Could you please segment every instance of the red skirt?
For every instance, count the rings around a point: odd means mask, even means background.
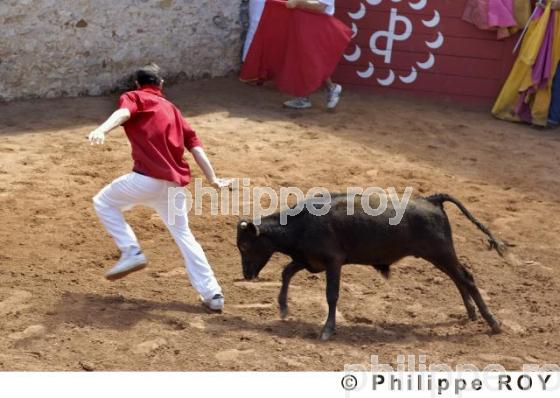
[[[299,9],[288,9],[283,0],[267,0],[258,28],[241,71],[240,79],[245,82],[253,82],[274,81],[279,91],[295,96],[307,96],[319,89],[322,85],[334,72],[351,39],[352,30],[333,16],[311,12]]]

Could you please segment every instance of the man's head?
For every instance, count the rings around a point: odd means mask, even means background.
[[[133,77],[135,85],[139,88],[148,85],[153,85],[162,88],[164,81],[161,75],[161,71],[158,65],[152,63],[140,68],[135,72]]]

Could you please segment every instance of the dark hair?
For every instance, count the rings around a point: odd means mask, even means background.
[[[159,66],[154,63],[150,64],[138,69],[135,73],[133,77],[135,81],[137,81],[140,86],[151,85],[159,85],[163,80]]]

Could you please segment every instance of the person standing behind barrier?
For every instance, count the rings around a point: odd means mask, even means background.
[[[288,0],[286,6],[291,9],[298,8],[322,13],[333,16],[335,13],[335,0]],[[334,110],[338,104],[342,91],[342,86],[333,82],[332,78],[328,78],[325,82],[327,90],[327,99],[326,103],[327,109]],[[284,103],[284,106],[294,109],[304,109],[311,108],[312,104],[309,97],[297,97]]]

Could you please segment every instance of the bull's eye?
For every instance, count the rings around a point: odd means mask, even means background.
[[[245,252],[248,250],[248,245],[243,243],[242,242],[239,246],[240,251]]]

